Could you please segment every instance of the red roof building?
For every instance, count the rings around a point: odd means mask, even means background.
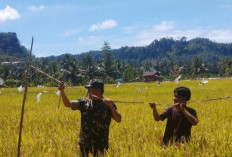
[[[145,82],[148,82],[160,80],[162,76],[161,76],[159,72],[153,73],[155,72],[147,72],[143,74],[143,75]]]

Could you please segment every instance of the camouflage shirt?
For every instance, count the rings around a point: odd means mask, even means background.
[[[86,146],[91,146],[103,148],[108,148],[108,142],[109,128],[111,120],[112,115],[111,110],[102,100],[93,100],[89,99],[85,98],[87,99],[79,99],[76,101],[71,102],[74,104],[72,110],[80,110],[81,114],[81,125],[79,141],[79,145]],[[115,109],[117,109],[115,103],[114,105]]]

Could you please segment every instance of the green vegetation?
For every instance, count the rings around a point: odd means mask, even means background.
[[[232,156],[232,114],[231,109],[232,99],[224,99],[220,100],[197,103],[190,103],[187,105],[197,110],[198,115],[199,125],[192,127],[192,138],[190,143],[166,147],[161,145],[164,129],[166,122],[154,122],[152,112],[148,104],[117,104],[118,109],[122,115],[123,120],[120,124],[112,121],[110,129],[110,148],[108,152],[108,157],[115,156],[121,157],[134,156],[201,156]],[[59,97],[55,94],[57,87],[47,87],[43,88],[31,87],[28,90],[28,97],[26,103],[23,132],[22,137],[22,156],[79,156],[78,152],[77,142],[80,126],[80,113],[64,107],[62,103],[59,109],[57,108]],[[15,156],[17,152],[18,131],[23,93],[19,93],[16,88],[8,88],[6,89],[0,89],[0,140],[0,156],[8,157]],[[173,90],[177,85],[173,82],[163,82],[160,87],[153,83],[124,83],[117,89],[115,84],[106,85],[105,96],[113,100],[132,101],[153,101],[163,104],[172,104]],[[200,80],[188,81],[180,81],[180,85],[189,87],[192,92],[192,97],[190,101],[213,98],[223,97],[232,95],[232,79],[221,79],[219,80],[211,80],[206,84],[202,86],[198,85]],[[80,97],[85,97],[85,88],[82,86],[67,87],[66,92],[68,96],[72,101]],[[40,102],[36,102],[36,95],[40,92],[42,93]],[[159,113],[168,106],[157,106]],[[137,91],[139,87],[143,88],[141,92]]]
[[[57,57],[53,56],[49,57],[37,58],[33,57],[32,64],[42,70],[56,78],[64,81],[73,86],[86,84],[91,78],[98,78],[108,83],[115,83],[117,78],[123,78],[125,82],[143,81],[142,75],[144,72],[151,71],[155,69],[160,72],[163,77],[163,80],[174,80],[178,75],[182,75],[182,79],[192,79],[206,77],[232,77],[232,44],[222,44],[213,42],[208,39],[197,38],[187,41],[185,37],[184,37],[179,40],[175,40],[171,38],[163,38],[159,40],[154,40],[150,45],[142,47],[123,47],[119,49],[111,49],[110,43],[106,41],[104,43],[101,51],[93,51],[77,55],[65,54]],[[16,33],[0,33],[0,63],[0,76],[5,82],[4,87],[14,87],[23,84],[24,77],[25,65],[28,54],[27,50],[22,46],[17,38]],[[33,70],[31,70],[30,77],[30,86],[42,85],[52,86],[56,85],[56,83]],[[2,62],[12,62],[14,61],[20,62],[17,64],[5,64]]]

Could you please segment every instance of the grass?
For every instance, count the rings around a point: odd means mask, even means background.
[[[161,144],[166,122],[154,122],[152,112],[148,104],[116,104],[119,111],[122,115],[123,122],[117,123],[112,120],[110,131],[110,147],[107,156],[129,157],[146,156],[144,157],[165,156],[232,156],[232,99],[225,99],[221,100],[187,104],[196,110],[200,124],[192,128],[192,138],[190,144],[183,144],[166,147]],[[62,103],[59,109],[57,108],[59,99],[56,95],[57,88],[52,87],[38,88],[36,87],[28,89],[28,95],[25,110],[21,154],[26,157],[29,156],[79,156],[79,150],[77,146],[77,142],[80,126],[80,113],[64,107]],[[8,157],[16,156],[17,152],[17,147],[19,127],[19,123],[23,94],[18,92],[16,88],[12,89],[0,89],[0,127],[0,156]],[[118,88],[114,85],[105,85],[105,97],[109,97],[113,100],[128,101],[142,101],[149,102],[153,101],[162,104],[172,104],[173,90],[177,85],[173,82],[163,82],[160,87],[153,83],[124,83]],[[200,80],[184,81],[180,81],[180,86],[186,86],[190,88],[192,92],[192,96],[191,101],[228,96],[232,95],[232,79],[223,79],[221,80],[209,80],[209,83],[202,86],[198,85]],[[65,92],[71,101],[81,97],[85,97],[85,90],[83,86],[77,87],[68,87]],[[167,105],[161,105],[157,107],[159,113],[167,107]],[[36,102],[36,96],[40,91],[42,93],[40,102]],[[139,87],[143,88],[141,92],[137,91]]]

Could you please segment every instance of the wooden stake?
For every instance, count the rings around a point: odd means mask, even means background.
[[[30,71],[31,58],[32,54],[33,42],[34,40],[32,36],[31,47],[30,52],[26,68],[25,77],[25,87],[23,100],[22,105],[21,111],[21,115],[19,127],[19,131],[18,144],[18,152],[17,156],[20,157],[21,143],[22,131],[23,125],[24,111],[25,105],[27,94],[28,79],[29,69]]]

